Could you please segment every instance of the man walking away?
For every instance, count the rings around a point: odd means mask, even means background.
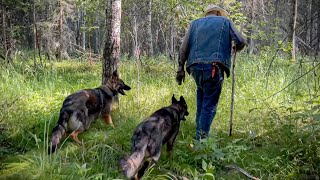
[[[242,50],[246,44],[245,40],[229,19],[227,11],[215,5],[209,5],[205,12],[205,16],[192,22],[189,26],[184,38],[180,52],[179,64],[176,79],[179,85],[184,81],[185,75],[184,66],[186,62],[186,71],[193,76],[197,86],[197,99],[196,128],[196,138],[197,140],[208,137],[211,125],[215,116],[224,78],[224,74],[225,72],[228,78],[230,74],[232,41],[234,41],[236,51]]]

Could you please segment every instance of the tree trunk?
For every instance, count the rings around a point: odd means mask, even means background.
[[[80,42],[81,38],[80,35],[81,29],[80,31],[81,25],[81,13],[79,9],[77,10],[77,14],[78,20],[76,22],[76,45],[79,47],[81,47],[81,40]]]
[[[57,55],[58,60],[61,61],[62,59],[63,43],[63,35],[62,37],[63,29],[63,7],[61,1],[61,0],[59,2],[60,13],[59,14],[59,43]]]
[[[175,32],[174,21],[172,17],[172,19],[170,29],[170,43],[171,41],[170,46],[170,59],[174,61],[172,62],[175,62]]]
[[[154,37],[154,50],[155,48],[154,54],[160,53],[159,52],[158,40],[159,36],[158,38],[159,34],[159,29],[156,29],[156,30],[153,37]]]
[[[3,37],[4,51],[4,55],[5,59],[9,58],[7,56],[8,48],[7,43],[6,28],[6,12],[5,7],[3,1],[4,0],[1,0],[2,14],[2,34],[3,32],[2,36],[3,35],[2,39]]]
[[[138,27],[137,18],[136,16],[132,16],[131,20],[132,30],[131,36],[132,36],[131,51],[132,51],[131,55],[136,59],[138,59],[140,55],[138,40]],[[136,9],[136,4],[134,4],[132,8],[132,12],[130,13],[134,14],[135,13],[137,8]]]
[[[315,0],[311,0],[310,7],[311,5],[310,10],[311,8],[311,13],[310,18],[311,16],[310,25],[310,45],[313,49],[314,46],[313,45],[313,29],[314,25],[313,27],[314,22],[313,17],[315,13]]]
[[[100,49],[99,45],[100,43],[99,39],[100,41],[99,34],[99,24],[100,20],[99,15],[100,14],[96,13],[96,18],[95,23],[96,29],[94,31],[94,52],[95,54],[99,54],[99,47]]]
[[[8,34],[6,34],[6,38],[7,46],[6,56],[5,56],[7,60],[8,63],[12,63],[13,65],[13,59],[11,57],[11,52],[12,54],[14,44],[10,33]],[[6,18],[6,28],[7,26],[10,32],[13,28],[12,19],[10,12],[11,11],[7,11]]]
[[[34,22],[35,35],[36,39],[35,38],[36,42],[36,46],[38,50],[39,61],[42,66],[41,48],[41,29],[39,32],[38,26],[36,22],[37,21],[36,17],[37,17],[35,6],[35,0],[34,1],[34,18],[33,16]],[[40,13],[40,17],[41,19],[41,15]],[[39,19],[39,16],[38,17]]]
[[[297,17],[297,4],[298,6],[297,0],[291,0],[290,6],[292,11],[292,15],[289,23],[288,34],[288,41],[289,45],[292,45],[292,49],[290,54],[289,55],[289,59],[295,61],[295,51],[296,47],[295,38]]]
[[[175,53],[173,52],[175,51],[174,46],[175,46],[174,43],[175,45],[174,38],[174,15],[172,7],[171,10],[170,15],[171,13],[170,20],[171,18],[170,23],[170,52],[169,56],[172,61],[173,59],[173,63],[175,59],[174,58],[175,54],[174,56]]]
[[[40,64],[43,65],[42,61],[41,52],[41,33],[39,33],[38,29],[37,24],[35,24],[36,36],[36,44],[38,49],[38,53]]]
[[[37,36],[36,27],[36,20],[35,5],[35,0],[33,0],[33,31],[34,47],[34,66],[35,66],[37,65],[36,58],[37,40]]]
[[[162,47],[162,51],[160,52],[167,54],[165,55],[169,55],[168,42],[167,34],[165,29],[161,23],[160,19],[158,19],[159,28],[162,38],[162,42],[161,40],[159,44],[160,44],[164,45]]]
[[[138,38],[138,34],[137,19],[135,15],[133,18],[133,30],[132,37],[133,35],[132,40],[132,53],[134,58],[138,59],[139,57],[139,53]]]
[[[305,14],[305,21],[304,19],[305,29],[303,33],[302,32],[303,39],[308,45],[310,42],[309,37],[311,36],[309,35],[310,31],[309,20],[311,16],[310,17],[311,10],[311,6],[312,0],[306,0],[306,7],[307,11],[306,9],[304,16]]]
[[[249,20],[248,18],[249,23],[248,32],[248,36],[247,40],[249,47],[247,49],[247,53],[250,54],[253,52],[254,43],[252,39],[252,35],[254,23],[254,19],[255,7],[255,0],[250,1],[253,2],[249,5],[248,9],[250,9],[249,14]]]
[[[317,34],[318,40],[316,41],[318,41],[317,45],[316,56],[319,55],[320,51],[319,53],[320,49],[320,3],[318,0],[318,9],[317,7],[318,11],[317,9],[318,18],[317,16],[318,21],[317,26],[318,24],[317,29]]]
[[[147,9],[146,31],[146,35],[147,53],[148,57],[152,57],[153,55],[153,46],[152,29],[152,0],[148,0]]]
[[[91,34],[89,29],[88,31],[88,39],[89,53],[89,59],[90,65],[93,65],[92,55],[91,52],[92,54],[91,45],[91,36],[90,38]]]
[[[107,29],[106,30],[105,45],[103,54],[102,77],[102,84],[106,84],[112,75],[112,73],[116,70],[118,70],[120,55],[120,42],[121,20],[121,0],[106,0],[107,2],[106,13],[106,25]]]
[[[86,48],[86,39],[85,30],[84,29],[86,25],[85,22],[85,12],[83,9],[82,13],[82,17],[81,15],[82,19],[82,27],[84,27],[82,30],[82,48],[84,52]]]

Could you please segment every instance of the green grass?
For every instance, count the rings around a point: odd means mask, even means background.
[[[120,77],[133,88],[125,96],[121,96],[119,107],[113,111],[112,116],[116,128],[114,129],[99,120],[92,125],[90,130],[80,135],[83,145],[77,145],[68,138],[63,143],[57,154],[47,156],[48,137],[57,120],[62,102],[67,95],[81,89],[98,87],[101,81],[101,66],[99,62],[92,66],[86,62],[72,61],[54,62],[46,67],[36,68],[27,63],[0,66],[0,179],[107,179],[122,178],[118,168],[118,162],[120,158],[128,154],[130,150],[130,139],[136,125],[157,109],[170,104],[172,94],[184,96],[188,104],[190,114],[183,123],[175,145],[173,157],[168,158],[164,153],[157,165],[150,168],[144,179],[175,179],[179,176],[184,176],[193,179],[212,179],[213,175],[217,179],[247,179],[241,174],[225,169],[225,165],[236,164],[261,179],[298,179],[319,177],[320,165],[320,149],[319,102],[319,76],[315,76],[311,73],[292,84],[289,88],[270,98],[268,97],[280,90],[301,74],[312,68],[311,64],[303,64],[301,70],[297,64],[277,58],[269,70],[269,62],[262,57],[254,56],[242,56],[237,60],[234,126],[233,137],[228,137],[231,90],[231,78],[225,80],[217,113],[211,131],[211,138],[206,142],[197,143],[192,140],[195,133],[195,116],[196,108],[195,93],[196,85],[188,75],[183,85],[178,86],[174,80],[176,69],[171,61],[161,58],[150,60],[143,59],[142,63],[130,60],[122,60],[120,64]],[[195,144],[195,149],[191,149],[189,144]],[[319,68],[314,72],[320,74]]]

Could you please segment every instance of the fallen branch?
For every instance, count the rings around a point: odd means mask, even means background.
[[[244,175],[250,179],[257,180],[261,180],[258,178],[253,176],[243,169],[236,165],[226,165],[225,168],[232,169],[236,170],[240,172]]]
[[[306,47],[312,50],[313,51],[315,51],[314,48],[313,48],[300,38],[297,36],[296,35],[296,39],[302,43],[300,44],[302,44]]]
[[[283,88],[272,95],[264,99],[263,101],[265,101],[270,98],[273,97],[289,87],[290,86],[295,82],[302,78],[303,77],[308,74],[315,69],[320,65],[320,63],[317,64],[311,69],[305,73],[299,76],[299,77],[292,81],[287,85]]]

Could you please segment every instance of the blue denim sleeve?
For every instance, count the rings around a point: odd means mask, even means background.
[[[178,65],[179,63],[178,70],[182,71],[183,69],[184,71],[184,65],[186,61],[188,58],[190,48],[189,45],[189,41],[191,28],[191,24],[190,24],[186,33],[183,39],[183,41],[182,45],[180,49],[179,58]]]
[[[245,39],[236,28],[232,22],[230,20],[230,32],[232,39],[235,43],[236,45],[245,44],[246,44],[246,40]]]

